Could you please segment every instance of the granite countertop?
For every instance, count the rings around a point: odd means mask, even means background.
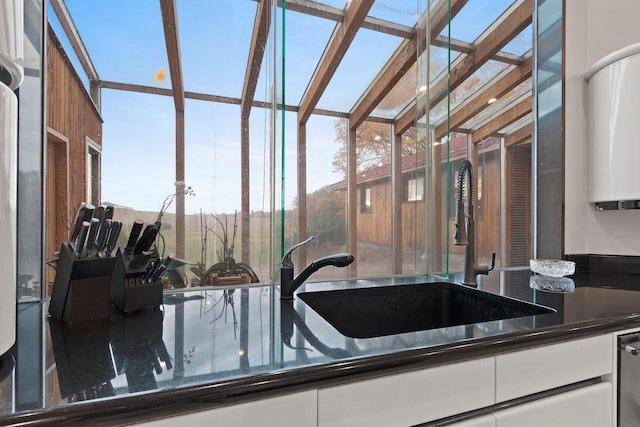
[[[127,315],[113,311],[110,319],[69,326],[47,317],[47,302],[20,304],[18,310],[18,343],[12,355],[3,355],[0,373],[0,425],[26,422],[45,424],[88,420],[110,424],[142,420],[150,414],[168,415],[286,392],[293,389],[312,388],[351,378],[412,369],[489,355],[524,347],[597,334],[640,325],[640,276],[625,274],[575,274],[575,292],[553,293],[531,289],[529,270],[493,272],[479,281],[480,290],[553,308],[553,313],[369,338],[351,338],[343,335],[298,298],[291,304],[283,306],[273,286],[256,286],[220,289],[201,289],[165,294],[163,307]],[[368,279],[309,284],[300,291],[308,291],[425,283],[425,277]]]

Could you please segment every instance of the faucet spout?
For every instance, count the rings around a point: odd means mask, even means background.
[[[478,265],[475,259],[475,224],[473,210],[473,168],[470,161],[464,160],[458,171],[457,179],[458,185],[456,211],[456,218],[454,238],[454,244],[458,246],[465,246],[464,277],[463,284],[477,288],[476,276],[479,274],[487,275],[495,266],[495,251],[492,255],[492,259],[491,266]],[[464,190],[465,177],[467,178],[466,199],[466,209],[465,211]]]
[[[291,252],[298,247],[311,241],[313,236],[308,239],[296,245],[289,249],[283,258],[281,265],[281,299],[293,299],[293,293],[315,272],[324,267],[329,266],[343,267],[347,266],[353,262],[354,258],[351,254],[345,253],[334,254],[316,260],[310,263],[298,276],[294,278],[294,266],[291,257]]]

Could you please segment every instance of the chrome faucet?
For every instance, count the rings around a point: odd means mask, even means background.
[[[479,274],[487,275],[489,271],[493,270],[495,266],[495,251],[492,255],[491,266],[478,265],[475,260],[475,226],[473,214],[473,169],[470,160],[464,160],[458,172],[457,178],[458,188],[457,193],[456,216],[454,239],[454,244],[458,246],[466,246],[465,250],[464,277],[463,284],[477,288],[476,276]],[[467,196],[466,211],[465,213],[464,190],[465,175],[467,178]]]
[[[310,238],[291,247],[285,254],[281,263],[281,299],[293,299],[293,294],[304,282],[310,276],[319,269],[330,265],[338,267],[344,267],[352,263],[355,259],[352,255],[345,253],[336,254],[321,258],[312,262],[294,279],[294,266],[291,257],[292,252],[297,248],[311,241],[313,237],[312,235]]]

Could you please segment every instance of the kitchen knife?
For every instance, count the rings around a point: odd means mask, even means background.
[[[142,235],[138,240],[135,246],[133,251],[134,255],[136,255],[149,250],[156,238],[159,230],[155,224],[149,224],[145,229]]]
[[[79,234],[82,227],[82,223],[84,218],[84,212],[86,204],[82,201],[77,207],[74,214],[74,217],[70,225],[69,233],[69,237],[68,241],[73,244],[77,238],[78,234]]]
[[[129,238],[129,239],[125,248],[125,253],[130,254],[133,250],[135,246],[141,231],[144,224],[142,220],[136,219],[133,224]]]
[[[103,251],[106,241],[108,234],[112,225],[112,219],[106,219],[100,226],[95,242],[95,245],[90,255],[92,257],[99,255]]]
[[[116,245],[121,230],[122,224],[120,221],[112,221],[111,230],[110,228],[109,234],[105,248],[103,252],[103,255],[108,257],[111,256],[112,252]]]
[[[99,226],[100,220],[97,218],[92,218],[90,223],[90,227],[88,233],[84,249],[81,253],[81,258],[85,258],[90,256],[95,245],[95,241]]]
[[[169,265],[173,259],[173,255],[169,254],[164,260],[160,266],[155,270],[151,277],[151,282],[155,282],[161,279],[164,274],[167,270]]]
[[[81,229],[76,242],[75,245],[75,250],[78,257],[80,257],[82,253],[87,235],[88,231],[90,227],[90,222],[86,221],[84,221],[83,220]]]

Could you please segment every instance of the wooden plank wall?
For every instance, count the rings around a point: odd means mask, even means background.
[[[391,245],[391,187],[389,178],[366,184],[371,186],[371,201],[372,207],[370,213],[361,213],[360,208],[360,201],[362,185],[358,185],[358,193],[357,197],[358,205],[357,220],[358,240],[371,243],[387,245]],[[406,202],[402,202],[402,241],[404,247],[424,248],[426,235],[425,226],[426,207],[424,202]]]
[[[62,227],[57,223],[57,229],[66,229],[64,222],[68,221],[78,203],[86,199],[86,137],[91,138],[100,148],[102,144],[102,120],[59,42],[50,28],[47,42],[47,105],[47,127],[68,140],[68,171],[61,172],[66,168],[61,164],[54,164],[62,161],[60,155],[53,155],[53,151],[48,148],[47,174],[58,174],[55,180],[47,178],[47,182],[55,182],[57,191],[53,188],[47,188],[47,192],[54,191],[49,196],[55,197],[58,202],[55,213],[47,211],[47,229],[53,221],[63,222]],[[47,257],[51,256],[53,250],[59,249],[61,240],[54,242],[46,241]],[[61,188],[68,188],[68,195],[59,194]],[[49,138],[47,144],[60,144],[60,142],[54,142]],[[68,185],[64,186],[63,181],[68,181]],[[56,233],[60,239],[60,233]]]

